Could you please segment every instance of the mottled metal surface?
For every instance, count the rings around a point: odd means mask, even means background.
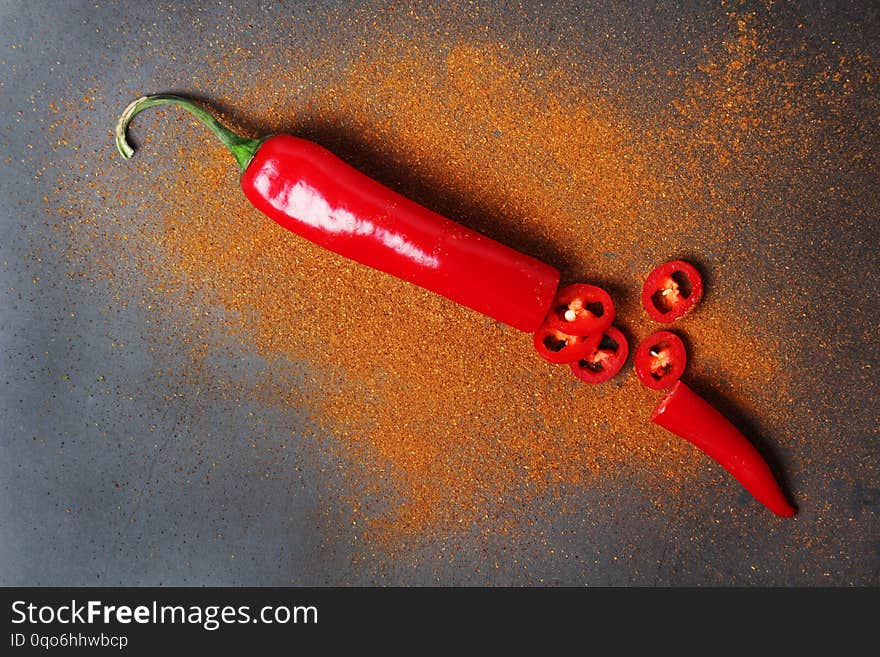
[[[352,562],[347,514],[324,491],[337,484],[326,456],[295,436],[306,421],[295,409],[270,407],[207,389],[169,396],[167,382],[157,376],[147,338],[154,329],[142,309],[99,294],[69,272],[69,264],[39,246],[56,240],[44,219],[56,182],[38,172],[59,156],[41,118],[49,101],[102,91],[101,104],[80,134],[84,143],[104,141],[118,112],[139,90],[187,90],[193,71],[202,71],[217,34],[246,45],[290,42],[302,53],[329,52],[326,65],[345,62],[345,51],[332,45],[369,38],[371,7],[334,7],[336,3],[205,4],[6,2],[0,4],[0,138],[4,158],[0,194],[0,585],[275,585],[298,584],[877,585],[880,581],[877,366],[879,224],[876,180],[844,170],[828,171],[827,185],[851,190],[845,201],[826,203],[801,224],[802,239],[779,256],[754,226],[730,237],[755,253],[750,270],[759,276],[765,299],[787,292],[773,272],[783,268],[817,281],[816,298],[805,300],[804,337],[792,358],[816,353],[816,367],[796,392],[812,399],[814,412],[792,429],[804,437],[774,454],[801,509],[796,532],[759,514],[734,520],[710,516],[718,497],[748,495],[712,469],[712,482],[724,482],[718,491],[699,479],[683,482],[675,503],[698,509],[685,513],[674,504],[656,508],[625,478],[537,499],[522,513],[535,520],[534,531],[513,537],[437,537],[402,559]],[[493,4],[476,11],[472,4],[444,10],[440,19],[419,5],[422,23],[437,19],[438,29],[541,48],[548,44],[583,65],[654,67],[660,71],[693,64],[691,42],[712,31],[726,8],[698,6],[537,6]],[[879,40],[877,8],[857,3],[844,9],[782,7],[785,26],[800,23],[876,60]],[[218,380],[260,378],[273,365],[233,345],[236,372],[219,356],[210,375]],[[660,83],[640,99],[646,109],[665,103]],[[866,155],[876,166],[877,130],[867,135]],[[770,419],[746,418],[760,430],[779,431]],[[582,516],[553,514],[562,505],[590,510]],[[260,450],[241,447],[244,433],[260,441]],[[149,43],[151,57],[129,57]],[[296,29],[279,34],[279,16]],[[233,93],[234,81],[223,81],[225,93]],[[814,336],[830,336],[820,349]],[[767,202],[768,217],[780,210]],[[203,464],[215,464],[207,479]]]

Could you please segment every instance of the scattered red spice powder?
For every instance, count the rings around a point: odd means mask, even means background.
[[[132,130],[142,150],[130,163],[116,162],[112,153],[62,177],[57,187],[73,274],[112,278],[121,305],[134,289],[149,309],[190,311],[203,341],[219,328],[275,363],[277,378],[245,392],[263,402],[307,408],[315,433],[305,435],[346,464],[347,490],[340,491],[369,545],[391,554],[426,536],[449,536],[463,531],[513,532],[526,500],[581,485],[595,486],[626,471],[657,482],[665,497],[676,496],[676,481],[693,475],[703,457],[689,445],[648,422],[659,394],[641,386],[629,367],[609,383],[590,387],[533,354],[529,337],[429,293],[321,250],[278,227],[251,208],[238,189],[235,163],[188,115],[156,110],[138,117]],[[573,79],[548,59],[511,53],[503,44],[459,42],[429,49],[387,36],[330,76],[321,60],[240,77],[235,118],[247,115],[248,132],[290,132],[313,138],[388,185],[446,215],[561,268],[564,282],[594,282],[612,290],[621,324],[635,343],[655,329],[640,309],[637,292],[651,267],[672,257],[713,251],[745,211],[733,202],[725,169],[748,162],[753,175],[769,172],[777,152],[810,153],[809,132],[784,126],[797,101],[786,65],[763,59],[759,33],[748,16],[731,15],[733,36],[706,60],[668,116],[645,118],[583,79]],[[769,308],[761,326],[751,326],[738,309],[738,296],[724,294],[723,263],[706,262],[720,279],[711,283],[702,306],[681,325],[693,347],[690,373],[713,382],[747,413],[784,414],[790,373],[780,363],[778,323]],[[231,50],[193,80],[194,91],[210,90],[222,67],[247,53]],[[197,382],[203,350],[197,340],[184,384]],[[69,191],[82,176],[93,196],[74,199]],[[84,111],[70,103],[56,125],[63,136],[71,113]],[[742,344],[756,345],[743,359]],[[103,102],[95,89],[91,106]]]

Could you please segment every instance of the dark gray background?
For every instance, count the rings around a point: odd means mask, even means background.
[[[763,584],[876,585],[880,580],[880,539],[878,535],[877,420],[877,182],[839,172],[836,184],[853,186],[860,221],[829,232],[835,221],[816,223],[822,254],[809,247],[795,254],[795,266],[812,275],[821,266],[832,280],[848,279],[847,294],[823,302],[821,317],[847,347],[804,388],[816,398],[816,415],[803,425],[812,432],[796,450],[778,454],[783,469],[796,473],[789,484],[801,499],[826,500],[803,509],[798,534],[758,517],[737,522],[709,517],[716,493],[694,482],[683,497],[707,508],[707,516],[654,507],[626,480],[565,492],[566,500],[537,500],[525,513],[544,520],[532,537],[435,539],[403,558],[352,563],[353,535],[329,491],[339,484],[325,470],[324,455],[296,436],[303,421],[294,409],[268,408],[248,399],[230,399],[211,388],[168,398],[169,382],[158,377],[146,337],[153,328],[136,303],[124,306],[67,274],[68,265],[39,250],[51,240],[42,197],[54,193],[52,177],[36,175],[56,157],[45,129],[45,104],[91,76],[106,96],[96,116],[111,121],[137,90],[183,89],[208,40],[223,32],[245,44],[288,40],[306,52],[319,52],[326,42],[369,37],[369,7],[359,7],[357,21],[335,3],[249,3],[232,11],[223,3],[189,4],[61,2],[1,2],[0,7],[0,145],[5,158],[0,183],[0,491],[0,585],[569,584]],[[580,7],[578,3],[541,8],[527,4],[508,8],[495,4],[457,26],[463,34],[488,32],[496,40],[549,43],[587,63],[626,60],[672,70],[688,58],[690,40],[713,30],[724,8],[697,6]],[[779,14],[876,56],[878,14],[865,3],[839,8],[782,6]],[[272,365],[239,350],[237,376],[258,377]],[[129,59],[127,52],[148,40],[166,45],[167,57]],[[591,510],[580,518],[541,515],[562,502]],[[109,125],[82,126],[83,142],[106,140]],[[838,321],[854,298],[865,308],[852,327]],[[219,357],[212,374],[219,382],[233,376]],[[242,434],[257,435],[261,449],[241,449]],[[647,89],[644,104],[665,102],[658,89]],[[277,33],[280,14],[295,31]],[[851,213],[854,209],[828,207],[828,216]],[[869,159],[876,158],[876,141],[866,144]],[[205,464],[218,463],[205,483]]]

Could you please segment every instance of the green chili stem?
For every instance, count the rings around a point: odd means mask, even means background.
[[[124,111],[117,122],[115,129],[115,138],[116,146],[123,158],[128,159],[133,155],[134,149],[126,139],[126,130],[133,117],[146,108],[158,105],[171,105],[179,107],[189,112],[195,116],[214,133],[233,155],[242,171],[246,168],[261,143],[263,139],[250,139],[239,136],[220,123],[213,115],[191,100],[183,97],[169,94],[157,94],[139,98],[131,103]]]

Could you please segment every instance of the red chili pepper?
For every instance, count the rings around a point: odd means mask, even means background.
[[[701,300],[703,292],[702,277],[694,266],[682,260],[673,260],[656,267],[648,276],[642,290],[641,298],[643,306],[651,318],[657,322],[668,323],[680,318],[688,312]]]
[[[554,364],[563,364],[570,363],[588,355],[595,350],[601,338],[601,335],[589,336],[578,336],[568,334],[553,328],[545,321],[533,335],[533,343],[536,350],[541,357]]]
[[[647,387],[657,390],[667,388],[680,378],[685,369],[687,358],[686,350],[682,341],[677,334],[668,331],[658,331],[649,336],[640,343],[635,353],[634,362],[635,371],[640,381]]]
[[[615,309],[609,294],[600,287],[586,284],[572,284],[563,288],[555,295],[545,322],[554,328],[568,334],[583,336],[600,334],[611,325],[615,316]]]
[[[609,326],[594,349],[583,357],[570,363],[571,371],[582,381],[593,384],[607,381],[618,373],[625,363],[628,355],[628,342],[625,336],[614,326]]]
[[[681,381],[677,381],[652,413],[652,421],[689,441],[719,463],[731,474],[760,502],[779,516],[790,517],[797,512],[785,497],[768,465],[753,445],[719,412]]]
[[[183,108],[198,117],[230,149],[242,170],[241,187],[253,206],[286,228],[330,250],[420,286],[528,333],[536,330],[544,320],[560,279],[557,269],[458,224],[407,199],[360,172],[315,143],[283,134],[259,140],[241,138],[230,131],[202,108],[188,99],[167,94],[141,97],[128,106],[117,124],[115,133],[118,150],[126,159],[134,152],[124,137],[127,125],[138,112],[150,106],[168,104]]]

